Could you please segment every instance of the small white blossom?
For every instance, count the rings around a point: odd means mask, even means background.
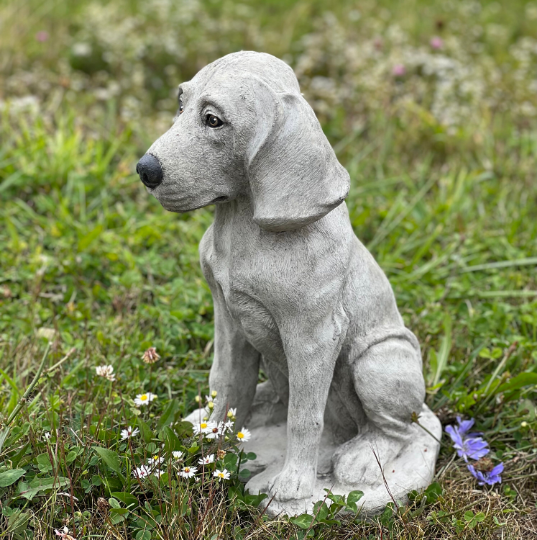
[[[137,428],[133,428],[130,426],[126,427],[128,428],[122,430],[121,433],[121,440],[124,440],[135,436],[139,433],[139,429]]]
[[[164,457],[161,457],[157,455],[155,455],[150,458],[147,461],[148,464],[154,467],[159,465],[164,461]]]
[[[48,441],[51,437],[51,436],[50,432],[45,432],[43,436],[46,441]]]
[[[207,465],[213,463],[215,458],[214,454],[210,454],[210,455],[204,457],[200,459],[199,459],[198,463],[201,465]]]
[[[215,439],[219,437],[224,435],[225,431],[225,426],[223,422],[221,422],[217,424],[213,423],[212,429],[206,432],[206,435],[207,439]]]
[[[51,341],[56,337],[57,333],[55,329],[51,328],[46,328],[42,327],[44,328],[39,328],[37,331],[37,335],[38,337],[42,337],[48,340],[49,341]]]
[[[132,475],[136,478],[145,478],[151,474],[151,470],[148,466],[144,465],[142,465],[134,470],[133,469]]]
[[[205,421],[198,424],[194,424],[193,430],[196,435],[201,434],[199,433],[205,434],[211,432],[216,424],[213,422],[207,422]]]
[[[172,457],[176,460],[181,460],[184,454],[184,453],[180,451],[173,451],[172,453]]]
[[[225,469],[221,470],[215,470],[215,473],[214,471],[213,476],[219,478],[219,480],[228,480],[230,477],[230,472]]]
[[[227,413],[227,417],[231,419],[233,419],[236,415],[237,409],[235,408],[229,408],[228,412]]]
[[[226,431],[232,431],[234,426],[234,421],[230,420],[229,420],[225,422],[224,427]]]
[[[185,478],[190,478],[194,477],[196,472],[197,472],[197,467],[185,466],[179,473],[179,475]]]
[[[59,496],[65,496],[70,498],[72,497],[74,501],[77,501],[78,503],[79,499],[77,497],[73,496],[69,493],[64,492],[60,492],[56,494]]]
[[[238,433],[237,431],[237,439],[241,442],[246,442],[250,439],[251,435],[250,431],[247,429],[243,427]]]
[[[60,537],[63,540],[76,540],[74,537],[69,534],[69,530],[67,526],[65,526],[62,531],[58,531],[57,529],[54,529],[56,535]]]
[[[135,405],[141,406],[142,405],[146,405],[150,403],[152,401],[158,397],[150,392],[147,393],[137,395],[134,401]]]
[[[112,365],[104,365],[102,366],[98,366],[94,369],[96,369],[96,374],[110,381],[115,381],[115,374],[113,373],[114,369]]]

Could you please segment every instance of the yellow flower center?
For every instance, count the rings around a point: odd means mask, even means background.
[[[140,396],[140,400],[142,401],[146,401],[148,398],[147,394],[143,394],[145,395]]]
[[[219,475],[218,476],[221,478],[225,477],[223,476],[225,475],[221,472],[217,474]]]
[[[240,439],[244,438],[244,434],[242,432],[238,432],[237,437]]]
[[[208,425],[207,423],[201,423],[200,425],[201,429],[206,429]]]
[[[155,461],[157,461],[159,458],[156,454],[152,459]]]
[[[187,473],[191,472],[190,471],[190,467],[189,469],[188,467],[183,470]]]

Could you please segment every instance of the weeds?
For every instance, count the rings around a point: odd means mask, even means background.
[[[151,539],[392,538],[534,539],[537,516],[537,394],[537,219],[536,29],[537,5],[529,2],[362,2],[358,9],[344,0],[326,6],[323,2],[168,2],[69,3],[27,1],[2,5],[0,47],[1,139],[0,162],[0,538],[38,540],[66,533],[78,537]],[[428,403],[445,425],[470,416],[491,446],[491,460],[504,463],[501,485],[480,487],[445,444],[442,448],[435,481],[427,490],[367,521],[358,513],[338,511],[360,499],[318,504],[316,518],[269,519],[243,489],[249,443],[217,460],[208,466],[228,471],[231,478],[198,483],[179,475],[187,465],[203,469],[183,417],[197,406],[196,396],[207,394],[213,335],[212,297],[199,269],[197,245],[212,219],[211,208],[182,216],[167,213],[143,190],[134,174],[135,162],[173,117],[176,85],[218,56],[242,48],[267,50],[291,62],[339,157],[351,174],[352,186],[347,202],[353,227],[390,277],[404,319],[422,343]],[[131,475],[156,455],[162,474]],[[156,394],[150,405],[135,405],[136,395]],[[181,452],[190,459],[179,467],[172,452]],[[113,366],[108,378],[98,375],[96,367]]]

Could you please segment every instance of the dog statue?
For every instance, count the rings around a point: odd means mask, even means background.
[[[215,351],[209,382],[218,395],[212,418],[223,419],[229,406],[237,409],[237,425],[250,425],[255,435],[251,442],[265,471],[251,479],[247,487],[273,495],[276,512],[297,513],[310,509],[313,502],[324,496],[323,487],[347,494],[352,488],[364,490],[366,510],[382,507],[394,496],[403,497],[410,489],[423,488],[431,481],[440,443],[410,420],[415,414],[438,439],[442,435],[439,422],[424,404],[425,390],[420,349],[416,336],[404,326],[388,278],[352,231],[345,200],[351,183],[347,172],[338,161],[314,113],[302,95],[293,70],[281,60],[265,53],[239,52],[225,56],[206,66],[190,81],[179,85],[179,109],[172,127],[152,145],[136,166],[141,180],[166,210],[181,213],[216,204],[214,221],[200,243],[201,267],[213,294],[215,319]],[[260,366],[269,377],[268,383],[257,385]],[[388,495],[385,479],[393,492]]]

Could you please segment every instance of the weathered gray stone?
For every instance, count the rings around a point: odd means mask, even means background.
[[[349,175],[338,161],[313,112],[301,94],[294,72],[284,62],[264,53],[242,52],[226,56],[203,68],[191,81],[180,86],[181,111],[170,130],[154,143],[137,167],[142,180],[167,211],[184,212],[216,203],[215,219],[200,243],[201,266],[213,294],[215,310],[215,351],[209,386],[219,394],[212,418],[223,419],[228,406],[237,408],[237,423],[252,428],[251,448],[259,455],[255,467],[259,474],[250,480],[247,487],[275,495],[269,512],[299,513],[324,496],[323,486],[343,494],[357,488],[365,492],[364,509],[373,512],[390,501],[373,449],[377,455],[393,495],[401,500],[409,490],[425,487],[432,479],[439,443],[410,420],[413,412],[422,413],[421,421],[438,439],[442,436],[439,422],[424,404],[425,391],[419,343],[404,325],[387,277],[353,232],[344,200],[349,188]],[[256,386],[261,365],[270,382]]]

